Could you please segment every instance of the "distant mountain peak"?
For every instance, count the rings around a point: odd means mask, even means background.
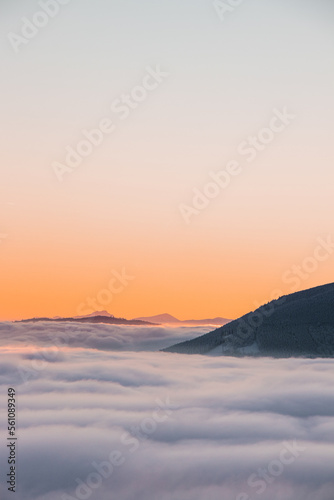
[[[124,318],[118,318],[108,312],[104,310],[105,311],[96,311],[90,314],[84,316],[68,317],[59,317],[59,316],[52,318],[45,317],[41,317],[26,319],[17,322],[42,322],[40,321],[49,322],[74,322],[91,324],[95,323],[96,324],[100,323],[109,324],[124,325],[145,326],[143,325],[152,326],[157,324],[138,320],[128,320]]]
[[[180,320],[173,316],[168,313],[164,313],[162,314],[153,316],[134,318],[137,320],[146,321],[164,324],[183,325],[193,326],[197,326],[212,325],[221,326],[229,322],[231,320],[224,318],[218,317],[211,319],[201,319],[197,320],[195,319],[184,320]]]
[[[96,311],[92,313],[86,315],[76,316],[74,317],[77,319],[93,317],[101,316],[106,317],[114,318],[115,316],[109,313],[108,311],[104,310],[102,311]]]
[[[134,319],[138,320],[151,321],[162,323],[180,323],[181,321],[173,316],[167,313],[157,315],[148,317],[145,320],[144,317],[136,318]],[[149,317],[150,319],[150,320],[148,319]]]

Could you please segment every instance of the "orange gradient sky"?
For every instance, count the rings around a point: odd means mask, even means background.
[[[287,293],[334,281],[334,253],[322,253],[322,261],[311,261],[320,239],[334,238],[333,103],[334,6],[325,0],[304,2],[245,2],[221,22],[211,2],[171,0],[159,6],[151,0],[135,4],[84,1],[63,6],[59,14],[16,54],[8,39],[0,47],[4,72],[0,85],[3,100],[0,121],[2,141],[0,199],[0,321],[39,316],[68,316],[92,311],[86,299],[97,301],[98,308],[127,318],[168,312],[182,319],[221,316],[232,319],[271,299],[274,289]],[[95,129],[104,117],[114,122],[116,131],[106,137],[78,167],[59,182],[53,169],[54,162],[64,162],[66,146],[76,147],[83,138],[82,129]],[[239,162],[242,171],[187,224],[180,213],[180,205],[191,206],[195,188],[203,192],[212,171],[219,172],[232,160]],[[149,68],[157,68],[168,74],[123,121],[109,106],[143,82]],[[238,147],[269,124],[276,110],[287,109],[295,118],[248,162]],[[37,3],[23,0],[8,5],[0,22],[3,33],[20,32],[23,18],[33,19]],[[115,272],[124,270],[134,279],[106,293]],[[296,276],[293,265],[302,265],[302,275]]]

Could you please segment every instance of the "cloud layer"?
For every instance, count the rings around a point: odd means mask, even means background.
[[[147,351],[148,342],[159,343],[156,330],[114,328],[111,341],[104,327],[82,328],[82,346],[78,345],[79,331],[71,342],[52,349],[46,335],[56,336],[73,334],[73,324],[64,329],[40,325],[33,329],[28,325],[1,325],[0,407],[2,415],[6,413],[6,393],[9,385],[17,389],[19,414],[18,468],[19,500],[71,500],[75,499],[116,500],[196,500],[200,499],[213,500],[332,500],[334,489],[334,468],[333,455],[334,431],[333,360],[281,360],[191,356]],[[0,490],[1,499],[10,500],[14,494],[7,492],[2,478]],[[3,444],[0,449],[1,469],[5,472],[7,452]],[[164,330],[162,341],[181,332]],[[3,417],[0,423],[1,433],[5,435],[6,423]],[[126,352],[120,339],[122,330],[128,347]],[[198,336],[198,329],[186,332]],[[112,343],[116,339],[118,343],[113,351]]]
[[[213,330],[211,326],[197,327],[184,327],[144,326],[140,327],[136,326],[100,324],[85,324],[68,322],[60,323],[41,322],[31,323],[0,323],[0,345],[19,344],[46,346],[51,345],[89,348],[102,350],[131,351],[155,351],[169,346],[173,343],[191,339]]]

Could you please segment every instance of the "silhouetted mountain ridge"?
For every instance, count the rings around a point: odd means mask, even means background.
[[[68,322],[91,323],[118,324],[125,325],[143,326],[144,325],[156,325],[156,324],[144,321],[136,320],[128,320],[124,318],[117,318],[111,315],[106,316],[96,315],[95,314],[82,317],[68,317],[60,318],[62,317],[50,318],[44,317],[21,320],[19,322],[56,322]]]

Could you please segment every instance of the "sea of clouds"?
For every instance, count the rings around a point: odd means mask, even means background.
[[[184,326],[174,328],[161,326],[143,326],[96,324],[97,323],[86,324],[71,322],[52,323],[48,322],[33,322],[29,323],[17,322],[0,323],[0,346],[14,343],[31,345],[48,346],[52,345],[88,348],[102,350],[127,351],[156,351],[177,343],[197,337],[214,329],[209,326],[190,327]]]
[[[156,350],[179,341],[199,335],[208,330],[195,328],[128,327],[101,325],[50,324],[46,323],[24,324],[1,323],[0,328],[0,428],[2,437],[0,445],[1,477],[0,496],[1,500],[76,500],[334,500],[334,359],[288,359],[212,357],[163,353]],[[16,388],[18,409],[18,490],[16,494],[7,491],[6,408],[8,387]]]

